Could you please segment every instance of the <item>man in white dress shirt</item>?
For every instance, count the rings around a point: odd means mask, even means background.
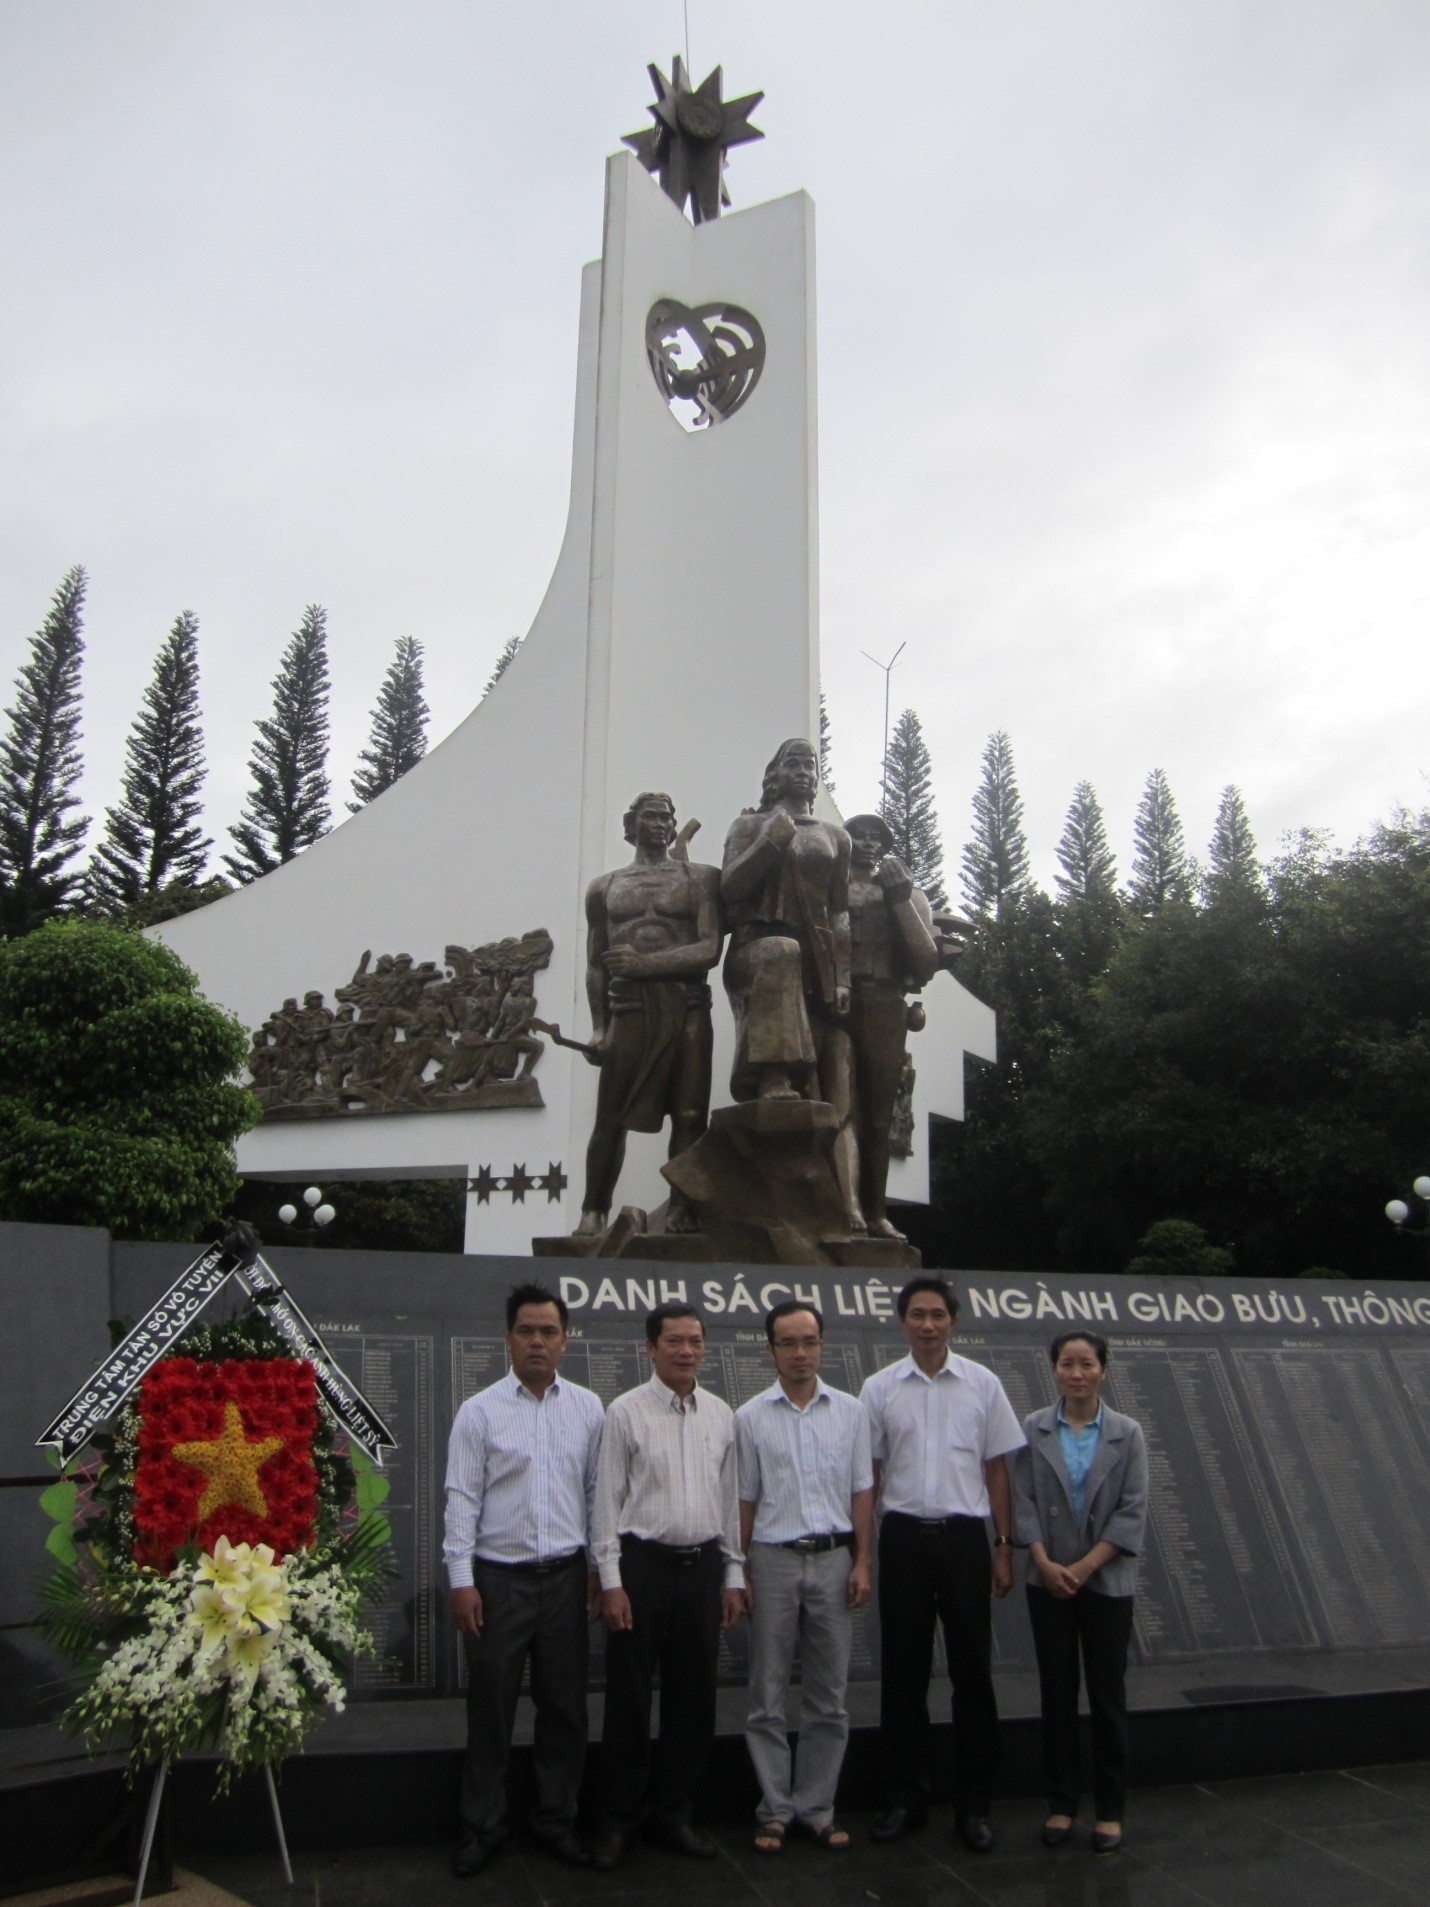
[[[1011,1492],[1005,1457],[1025,1444],[1024,1434],[998,1378],[984,1367],[948,1351],[959,1305],[950,1285],[936,1276],[917,1276],[904,1285],[896,1304],[910,1354],[868,1378],[860,1400],[869,1415],[875,1474],[883,1511],[879,1542],[879,1593],[882,1686],[880,1744],[884,1804],[871,1829],[874,1840],[895,1840],[926,1823],[928,1798],[928,1693],[935,1619],[942,1622],[953,1694],[955,1816],[959,1835],[974,1852],[988,1852],[994,1844],[989,1814],[999,1751],[997,1711],[991,1672],[991,1597],[1005,1597],[1012,1586]],[[986,1524],[990,1514],[995,1534],[991,1558]]]
[[[599,1398],[556,1374],[566,1348],[567,1308],[563,1300],[537,1284],[513,1289],[506,1306],[509,1374],[461,1404],[449,1441],[444,1549],[453,1619],[466,1649],[468,1738],[461,1797],[463,1839],[453,1865],[460,1878],[486,1868],[507,1835],[506,1772],[522,1674],[529,1656],[535,1710],[533,1831],[556,1858],[580,1866],[590,1859],[573,1828],[587,1740],[588,1613],[595,1614],[599,1591],[589,1539],[603,1418]]]
[[[835,1794],[847,1744],[849,1720],[845,1701],[852,1637],[851,1611],[869,1601],[873,1542],[873,1478],[868,1417],[856,1399],[825,1384],[819,1376],[823,1339],[823,1315],[811,1305],[788,1299],[770,1310],[764,1326],[778,1380],[735,1413],[741,1525],[751,1617],[750,1698],[745,1737],[761,1788],[755,1848],[778,1855],[791,1822],[835,1852],[849,1847],[849,1836],[834,1819]],[[784,1705],[797,1646],[801,1663],[801,1707],[797,1766],[789,1744]]]
[[[602,1827],[591,1852],[596,1868],[616,1867],[644,1822],[648,1839],[682,1854],[713,1860],[718,1850],[691,1825],[694,1794],[713,1746],[719,1635],[744,1613],[744,1579],[739,1541],[732,1411],[697,1382],[705,1345],[701,1316],[687,1303],[666,1303],[648,1314],[645,1345],[653,1368],[650,1381],[611,1404],[602,1443],[592,1529],[607,1634],[605,1715],[601,1761]],[[661,1687],[659,1751],[653,1762],[650,1735],[651,1686],[658,1667]]]

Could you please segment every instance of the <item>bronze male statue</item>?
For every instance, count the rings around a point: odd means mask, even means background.
[[[872,1235],[901,1238],[886,1212],[891,1128],[904,1065],[909,1011],[905,994],[930,980],[941,961],[930,905],[903,862],[892,854],[893,834],[879,815],[861,813],[844,823],[851,842],[849,909],[851,944],[851,993],[850,1026],[853,1050],[852,1112],[858,1150],[860,1199],[867,1228]]]
[[[712,1038],[708,973],[720,956],[719,871],[670,856],[676,829],[673,803],[664,792],[638,794],[624,817],[624,834],[636,851],[629,865],[598,877],[587,890],[587,991],[595,1037],[590,1056],[601,1072],[594,1129],[587,1150],[586,1184],[578,1235],[598,1235],[606,1230],[629,1131],[656,1132],[671,1118],[670,1157],[692,1145],[706,1129],[710,1096]],[[691,1232],[697,1225],[679,1195],[672,1192],[666,1229]]]

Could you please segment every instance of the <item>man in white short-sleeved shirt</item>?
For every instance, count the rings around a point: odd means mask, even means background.
[[[991,1673],[991,1597],[1005,1597],[1012,1585],[1011,1493],[1005,1459],[1026,1441],[999,1379],[984,1367],[948,1351],[959,1305],[949,1284],[936,1276],[919,1276],[905,1284],[896,1305],[910,1354],[868,1378],[859,1399],[869,1416],[874,1467],[882,1514],[879,1544],[882,1806],[871,1831],[874,1840],[895,1840],[925,1824],[928,1804],[928,1693],[935,1619],[942,1622],[953,1693],[955,1819],[960,1835],[973,1852],[987,1852],[994,1843],[988,1816],[999,1751],[997,1713]],[[995,1533],[991,1556],[986,1525],[991,1516]]]
[[[764,1325],[777,1381],[735,1413],[741,1526],[751,1617],[751,1645],[747,1744],[761,1788],[755,1848],[776,1855],[791,1823],[835,1851],[848,1846],[848,1836],[834,1818],[835,1794],[848,1740],[847,1682],[852,1639],[851,1612],[869,1601],[873,1530],[873,1481],[867,1416],[854,1398],[820,1380],[824,1318],[814,1306],[792,1298],[773,1307]],[[785,1701],[797,1649],[802,1667],[798,1755],[791,1753]]]

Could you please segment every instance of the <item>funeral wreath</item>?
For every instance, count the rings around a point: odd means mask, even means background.
[[[356,1443],[341,1448],[309,1360],[300,1357],[256,1303],[233,1320],[191,1326],[146,1373],[111,1425],[43,1496],[42,1505],[55,1524],[47,1543],[57,1565],[43,1593],[41,1633],[77,1666],[83,1686],[64,1720],[99,1743],[127,1734],[134,1771],[203,1748],[218,1752],[222,1788],[236,1771],[281,1762],[326,1710],[342,1710],[353,1656],[374,1648],[361,1612],[391,1574],[388,1525],[379,1508],[389,1484]]]

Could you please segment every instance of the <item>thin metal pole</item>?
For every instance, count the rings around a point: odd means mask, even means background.
[[[881,760],[881,814],[887,806],[887,762],[889,737],[890,683],[892,671],[907,644],[903,641],[887,663],[883,663],[866,651],[860,652],[885,673],[886,682],[885,693],[883,752]]]
[[[888,750],[891,673],[886,671],[886,684],[884,710],[883,745],[881,760],[881,811],[887,807],[887,756]]]
[[[150,1796],[141,1847],[137,1881],[133,1899],[134,1907],[138,1907],[142,1900],[169,1763],[165,1762],[160,1764]]]
[[[286,1884],[290,1887],[295,1883],[283,1826],[272,1765],[265,1764],[265,1775],[275,1830]]]
[[[688,0],[683,0],[684,31],[687,78],[689,83],[693,83],[693,72],[691,68],[690,51],[689,20],[689,7]]]

